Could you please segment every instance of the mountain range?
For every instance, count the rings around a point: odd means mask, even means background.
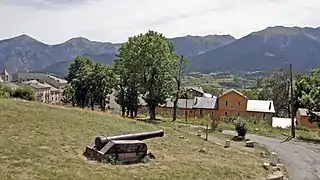
[[[237,39],[229,35],[188,36],[167,39],[174,44],[176,53],[184,56],[191,60],[190,65],[190,70],[200,72],[210,72],[216,69],[241,70],[254,70],[258,69],[269,70],[285,67],[290,63],[297,69],[310,69],[320,66],[320,28],[310,28],[274,26],[276,27],[269,27],[263,30],[251,33],[241,38]],[[54,45],[49,45],[41,42],[27,35],[21,35],[16,37],[0,41],[0,70],[6,68],[9,73],[25,71],[33,71],[48,72],[63,76],[67,76],[69,63],[78,55],[90,56],[93,60],[106,64],[113,64],[118,49],[121,44],[117,43],[91,41],[83,37],[73,38],[63,43]]]

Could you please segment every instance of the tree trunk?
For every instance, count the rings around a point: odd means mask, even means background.
[[[101,96],[99,103],[100,101],[100,108],[102,112],[103,110],[103,98]]]
[[[131,107],[130,112],[130,118],[132,118],[133,120],[134,116],[134,111]]]
[[[95,98],[91,97],[91,110],[94,111],[94,99]]]
[[[101,105],[101,109],[104,113],[106,110],[106,106],[105,99],[102,98],[101,100],[101,104],[100,107]]]
[[[139,107],[135,108],[134,113],[134,118],[136,118],[138,113],[138,108]]]
[[[122,116],[123,118],[125,115],[125,106],[121,106]]]
[[[76,98],[72,97],[72,107],[75,107],[75,99]]]
[[[149,110],[150,116],[150,120],[156,120],[156,116],[155,109],[157,108],[153,107],[150,107]]]
[[[84,109],[86,105],[86,96],[84,94],[82,97],[81,107]]]
[[[176,120],[177,112],[177,108],[178,98],[176,98],[174,102],[173,113],[173,118],[172,122],[175,122]]]

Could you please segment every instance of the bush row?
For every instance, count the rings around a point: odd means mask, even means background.
[[[26,100],[33,101],[35,100],[35,94],[34,90],[30,87],[24,86],[22,86],[16,89],[13,89],[9,87],[2,85],[0,85],[0,99],[17,98],[18,98]]]

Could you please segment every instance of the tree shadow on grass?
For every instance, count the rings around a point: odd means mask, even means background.
[[[309,143],[320,144],[320,139],[307,138],[307,137],[298,136],[297,139],[301,141]]]
[[[233,136],[231,139],[232,141],[237,142],[246,141],[245,137],[239,136]]]
[[[141,122],[153,124],[158,124],[162,122],[166,122],[164,120],[160,119],[151,120],[148,118],[137,118],[134,120]]]

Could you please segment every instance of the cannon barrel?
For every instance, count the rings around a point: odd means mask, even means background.
[[[162,130],[157,130],[159,131],[147,132],[140,133],[121,135],[107,137],[101,136],[95,138],[95,148],[99,150],[103,148],[110,140],[143,140],[157,137],[161,137],[164,136],[164,131]]]

